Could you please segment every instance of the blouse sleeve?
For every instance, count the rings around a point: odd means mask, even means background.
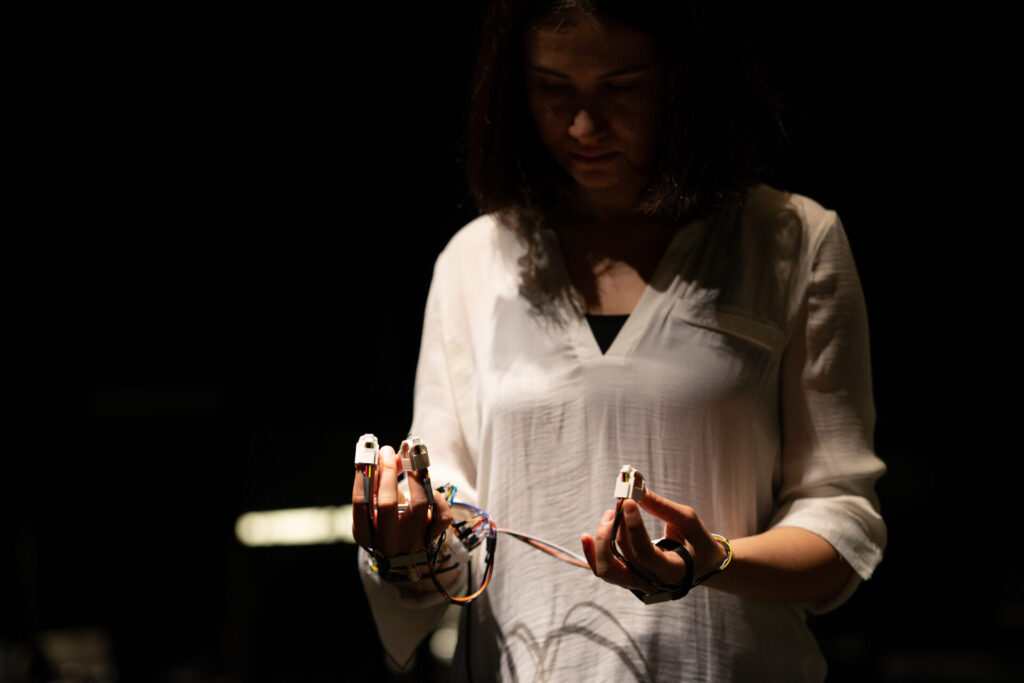
[[[436,486],[450,482],[458,487],[458,500],[473,501],[472,477],[469,455],[463,438],[450,378],[449,350],[446,346],[443,296],[447,287],[440,266],[444,254],[438,259],[428,297],[415,383],[413,425],[411,433],[422,438],[429,448],[431,462],[430,471],[432,483]],[[440,594],[431,588],[419,594],[401,589],[400,585],[381,580],[377,574],[369,570],[365,551],[360,551],[361,577],[381,641],[387,654],[400,665],[407,662],[419,644],[439,623],[448,606]],[[466,580],[463,561],[455,585],[463,585]]]
[[[886,528],[880,514],[873,483],[885,472],[885,466],[873,452],[874,408],[872,394],[866,312],[861,286],[844,231],[835,213],[812,251],[805,295],[797,308],[789,343],[784,353],[781,370],[781,414],[783,434],[781,480],[778,495],[779,506],[770,527],[789,526],[805,528],[827,540],[854,570],[848,585],[830,601],[811,607],[813,612],[824,612],[837,607],[851,595],[862,580],[869,578],[880,561],[886,541]]]

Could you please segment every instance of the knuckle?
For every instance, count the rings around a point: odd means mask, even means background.
[[[653,545],[648,543],[649,544],[642,544],[635,549],[637,558],[644,561],[650,561],[658,557],[658,551]]]
[[[408,513],[412,519],[416,520],[419,519],[425,519],[427,514],[428,508],[427,504],[425,500],[418,500],[414,498],[408,502]]]

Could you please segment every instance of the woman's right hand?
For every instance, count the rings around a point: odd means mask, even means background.
[[[411,500],[407,501],[398,484],[398,476],[401,470],[401,461],[390,446],[384,446],[380,450],[378,465],[375,469],[372,490],[376,500],[376,528],[372,542],[366,506],[374,503],[364,499],[363,473],[358,469],[355,475],[352,495],[353,511],[353,536],[362,547],[369,547],[375,542],[375,549],[380,555],[389,556],[419,552],[433,542],[452,522],[452,513],[442,494],[432,490],[434,505],[432,518],[428,519],[428,498],[418,474],[414,472],[407,473]],[[408,510],[400,513],[398,504],[408,502]]]

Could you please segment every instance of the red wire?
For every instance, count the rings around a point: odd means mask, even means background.
[[[501,527],[498,530],[506,533],[521,541],[526,543],[561,560],[582,568],[591,569],[589,565],[563,553],[545,544],[544,542],[522,536],[507,528]]]
[[[467,604],[483,593],[489,584],[493,571],[493,556],[492,554],[491,561],[487,566],[487,572],[480,588],[472,594],[467,596],[456,597],[449,595],[437,578],[432,565],[430,567],[430,577],[436,588],[448,602],[459,604]],[[488,522],[490,529],[490,535],[496,537],[497,531],[493,521]],[[453,527],[449,527],[453,532],[458,533]]]
[[[531,545],[565,562],[587,569],[591,569],[590,565],[579,561],[574,558],[565,555],[556,550],[549,548],[538,542],[532,539],[521,538],[517,536],[520,540],[524,540]]]

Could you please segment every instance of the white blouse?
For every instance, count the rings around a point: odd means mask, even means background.
[[[655,492],[693,507],[711,531],[735,539],[782,525],[806,528],[829,541],[856,572],[849,586],[829,604],[811,605],[751,601],[700,586],[682,600],[647,606],[627,591],[506,537],[499,538],[491,586],[471,607],[456,662],[478,681],[821,680],[826,665],[805,623],[805,610],[824,611],[842,603],[879,563],[887,534],[872,487],[885,468],[872,450],[873,412],[866,317],[862,292],[848,244],[837,216],[809,199],[759,186],[744,203],[711,219],[692,222],[677,232],[638,303],[605,355],[601,353],[586,320],[566,302],[540,315],[520,293],[521,240],[489,215],[476,219],[457,234],[438,258],[427,306],[416,384],[413,430],[430,445],[432,480],[458,484],[458,499],[478,504],[501,525],[578,550],[580,533],[594,533],[604,510],[614,507],[614,477],[624,463],[639,469]],[[435,595],[414,604],[366,571],[363,577],[384,645],[401,662],[436,622],[444,606]],[[568,278],[553,232],[543,238],[553,276]],[[664,525],[644,513],[653,538]]]

